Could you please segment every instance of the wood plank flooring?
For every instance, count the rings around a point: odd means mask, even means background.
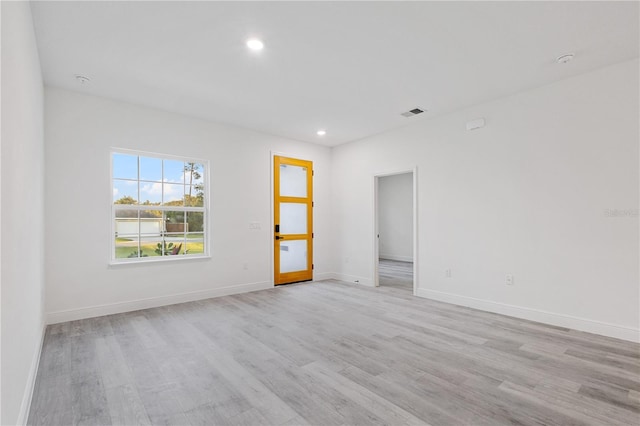
[[[28,423],[32,425],[108,424],[235,425],[541,425],[637,425],[640,420],[640,345],[418,298],[394,287],[369,288],[331,281],[284,286],[262,291],[48,326]]]
[[[404,290],[413,293],[413,263],[386,259],[379,259],[378,269],[379,281],[380,286],[394,287],[400,290]]]

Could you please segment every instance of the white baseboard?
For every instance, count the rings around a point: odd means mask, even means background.
[[[266,289],[273,288],[273,283],[269,281],[260,282],[236,285],[192,292],[136,300],[81,308],[47,313],[47,324],[52,324],[82,319],[127,312],[174,304],[206,299]]]
[[[33,356],[21,404],[20,410],[18,414],[17,425],[23,426],[27,424],[30,409],[36,382],[37,374],[43,346],[46,328],[46,324],[44,322],[41,327],[41,334],[38,347]]]
[[[314,281],[319,281],[335,279],[335,274],[330,272],[322,272],[324,273],[320,273],[314,274]]]
[[[372,279],[364,277],[355,276],[341,273],[332,273],[333,279],[346,282],[351,283],[372,287],[374,287],[374,283]]]
[[[383,259],[390,260],[406,262],[413,262],[413,257],[411,256],[402,256],[390,254],[379,254],[379,259]]]
[[[470,307],[486,311],[567,328],[606,336],[634,342],[640,342],[640,329],[628,327],[597,321],[539,310],[512,305],[432,290],[418,288],[417,293],[418,296],[426,298],[458,305]]]

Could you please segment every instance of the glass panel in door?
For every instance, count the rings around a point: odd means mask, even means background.
[[[280,203],[280,231],[281,235],[302,234],[307,234],[307,203]]]
[[[279,192],[281,197],[296,197],[307,198],[307,168],[299,166],[284,164],[280,164],[279,169],[280,182],[279,185]]]
[[[291,241],[281,241],[280,246],[280,272],[285,273],[299,271],[303,271],[307,269],[307,242],[304,240],[295,240]]]

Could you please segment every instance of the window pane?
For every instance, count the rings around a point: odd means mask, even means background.
[[[187,227],[186,231],[191,233],[196,232],[204,232],[204,212],[186,212],[188,228]]]
[[[114,153],[112,158],[113,162],[113,177],[123,179],[138,179],[138,157],[136,156],[116,153]]]
[[[124,258],[138,258],[138,239],[137,235],[134,236],[117,236],[115,239],[115,258],[119,259]]]
[[[164,182],[163,187],[163,205],[182,206],[184,203],[184,184],[173,184]]]
[[[200,185],[194,185],[190,186],[185,186],[185,205],[193,207],[202,207],[204,204],[204,188]]]
[[[172,183],[184,183],[185,163],[181,161],[171,160],[164,160],[164,181]]]
[[[138,200],[138,181],[125,180],[113,179],[113,200],[114,204],[137,204]]]
[[[150,209],[140,211],[140,217],[143,218],[155,218],[162,221],[163,220],[163,212],[159,210],[155,210],[152,208],[148,208]]]
[[[140,204],[160,204],[162,200],[162,189],[163,185],[159,182],[140,182]]]
[[[161,256],[160,251],[161,249],[162,237],[158,235],[141,235],[140,240],[140,245],[141,249],[142,257],[154,257]]]
[[[140,227],[141,235],[140,237],[141,251],[143,255],[152,256],[160,256],[162,245],[165,219],[162,211],[152,210],[145,210],[140,212]]]
[[[186,244],[186,255],[198,255],[204,253],[204,239],[202,234],[188,234]]]
[[[139,224],[138,219],[138,210],[116,210],[115,213],[116,216],[114,225],[115,237],[115,258],[122,258],[137,257],[138,241],[138,228]]]
[[[164,222],[162,212],[150,210],[140,211],[140,233],[153,236],[161,236],[164,230]]]
[[[140,180],[160,182],[162,181],[162,160],[158,158],[146,157],[140,157]]]
[[[153,209],[155,205],[156,206],[160,206],[162,204],[159,202],[152,202],[148,200],[146,200],[139,204],[142,206],[150,206],[147,208]],[[159,212],[158,210],[155,211]]]
[[[183,234],[180,239],[173,237],[164,237],[159,241],[155,243],[154,248],[154,255],[159,256],[169,256],[183,254],[184,250],[184,239]]]
[[[203,183],[204,164],[196,163],[185,163],[184,170],[184,174],[185,184],[190,185],[198,185]]]
[[[115,225],[115,232],[120,235],[138,235],[138,210],[115,210],[115,217],[116,221]]]
[[[165,214],[166,221],[165,224],[165,231],[168,233],[183,233],[187,232],[186,227],[185,221],[185,217],[186,213],[182,211],[166,211]]]
[[[137,218],[138,216],[138,210],[136,209],[127,209],[125,210],[116,210],[115,213],[115,217],[118,218]]]
[[[280,165],[280,196],[303,197],[307,197],[307,168],[298,166],[286,165]]]

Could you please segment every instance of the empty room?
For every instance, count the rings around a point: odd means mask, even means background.
[[[640,425],[640,1],[429,2],[1,1],[0,288],[0,425],[444,425]]]

